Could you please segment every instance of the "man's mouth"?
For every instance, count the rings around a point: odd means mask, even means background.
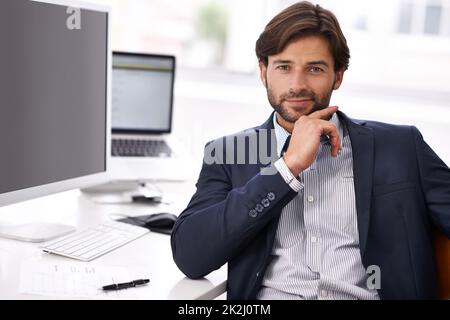
[[[296,107],[304,107],[308,106],[312,101],[313,103],[313,99],[309,98],[294,98],[292,99],[286,99],[285,101],[288,105]]]
[[[306,98],[298,99],[300,98],[296,98],[294,99],[286,99],[287,102],[294,102],[292,103],[300,102],[304,102],[310,101],[314,100],[310,98]]]

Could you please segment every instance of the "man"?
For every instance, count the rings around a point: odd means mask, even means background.
[[[257,41],[256,48],[262,82],[266,88],[269,101],[275,111],[263,125],[212,142],[206,146],[204,163],[198,180],[196,193],[175,224],[171,239],[174,261],[189,278],[200,278],[228,263],[227,295],[229,299],[425,299],[437,297],[436,275],[431,233],[436,228],[450,237],[450,170],[427,145],[416,127],[391,125],[377,122],[352,120],[335,107],[328,107],[332,92],[340,87],[350,56],[345,38],[334,15],[321,7],[307,2],[300,2],[286,9],[273,18]],[[246,153],[243,158],[234,142],[243,140]],[[263,149],[268,149],[272,162],[264,162]]]

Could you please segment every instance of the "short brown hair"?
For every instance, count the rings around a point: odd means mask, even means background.
[[[326,38],[329,42],[332,54],[335,61],[335,71],[342,70],[347,70],[349,65],[350,54],[348,46],[337,19],[334,14],[330,11],[306,1],[302,1],[294,4],[284,10],[278,14],[269,22],[260,36],[256,43],[256,53],[258,60],[266,66],[268,65],[268,57],[282,52],[287,45],[298,38],[315,35],[322,36]]]

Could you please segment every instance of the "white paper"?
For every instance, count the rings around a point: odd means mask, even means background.
[[[19,289],[21,293],[63,298],[63,299],[74,298],[109,299],[119,299],[121,298],[134,299],[136,295],[132,292],[135,288],[113,291],[102,291],[101,287],[109,284],[127,282],[132,281],[126,268],[120,267],[114,267],[96,266],[88,263],[83,264],[50,263],[34,262],[29,262],[21,265],[20,282]]]

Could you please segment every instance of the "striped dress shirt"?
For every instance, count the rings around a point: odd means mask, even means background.
[[[299,194],[283,208],[280,218],[272,250],[272,258],[266,270],[257,299],[379,299],[377,291],[367,287],[367,274],[362,264],[360,252],[353,175],[352,151],[350,137],[335,113],[330,121],[336,125],[341,139],[342,149],[337,158],[331,157],[331,146],[328,139],[322,139],[316,159],[309,168],[303,171],[296,180],[281,158],[274,164],[286,182]],[[279,156],[289,133],[279,125],[275,113],[273,119],[277,143],[277,149]]]

